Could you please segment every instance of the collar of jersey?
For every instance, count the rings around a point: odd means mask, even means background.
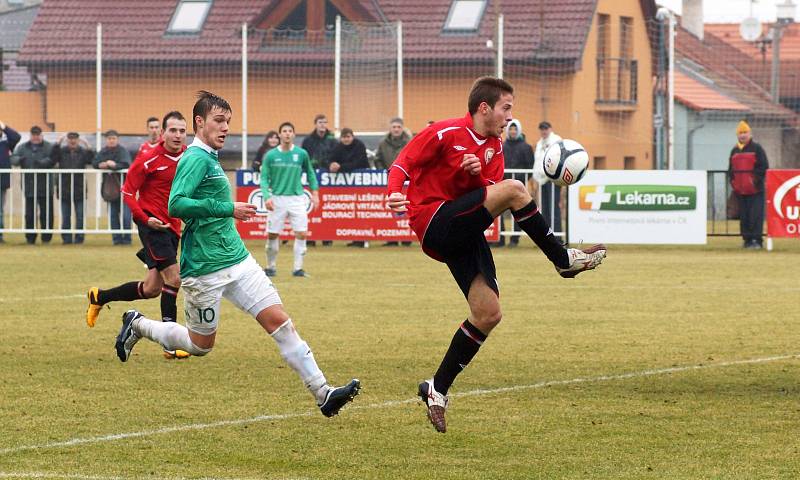
[[[190,146],[198,147],[210,154],[215,155],[213,156],[218,156],[218,152],[203,142],[196,136],[195,136],[191,145]]]
[[[488,137],[485,137],[476,132],[474,128],[474,122],[471,114],[468,111],[464,119],[466,125],[465,125],[467,129],[472,136],[475,141],[479,145],[483,145],[486,141]]]

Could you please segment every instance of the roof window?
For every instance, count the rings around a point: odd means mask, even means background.
[[[180,0],[177,6],[168,28],[168,32],[173,33],[195,33],[201,31],[206,19],[211,6],[212,0]]]
[[[447,32],[476,32],[478,28],[487,4],[487,0],[454,0],[451,5],[443,30]]]

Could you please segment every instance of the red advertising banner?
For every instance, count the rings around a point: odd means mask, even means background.
[[[767,236],[772,237],[789,237],[800,238],[800,170],[768,170],[766,175],[767,227]]]
[[[417,241],[416,236],[410,228],[407,216],[398,216],[387,208],[385,195],[387,175],[386,170],[365,170],[356,172],[340,173],[318,172],[320,207],[311,211],[310,190],[305,191],[308,198],[309,224],[308,239],[315,240]],[[237,221],[237,229],[243,239],[267,238],[266,228],[268,215],[260,189],[260,173],[247,170],[238,170],[236,176],[236,200],[257,205],[257,216],[249,221]],[[487,239],[495,242],[499,237],[499,223],[496,219],[492,226],[486,231]],[[280,237],[288,239],[293,237],[288,220]]]

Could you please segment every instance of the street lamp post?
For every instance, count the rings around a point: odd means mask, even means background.
[[[785,0],[785,3],[777,5],[777,20],[772,29],[772,45],[773,49],[772,56],[771,83],[771,92],[772,100],[776,103],[780,103],[780,46],[783,29],[794,22],[796,7],[792,0]]]

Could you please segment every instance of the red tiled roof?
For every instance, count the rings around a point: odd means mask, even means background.
[[[674,83],[675,99],[690,108],[697,111],[715,110],[749,111],[748,107],[718,92],[687,75],[681,72],[675,72],[674,79]]]
[[[768,90],[746,72],[758,72],[760,62],[741,55],[734,47],[712,34],[705,34],[702,41],[681,27],[677,27],[676,62],[679,68],[693,71],[698,76],[704,77],[717,91],[749,108],[751,118],[763,121],[781,122],[797,126],[798,118],[797,113],[771,100]]]
[[[241,24],[254,22],[263,10],[279,0],[218,0],[213,3],[202,31],[196,35],[166,34],[177,0],[140,0],[133,2],[98,0],[47,0],[42,5],[20,54],[20,61],[30,64],[66,62],[94,62],[96,23],[103,23],[103,55],[106,62],[152,61],[187,62],[240,62]],[[596,0],[561,0],[556,9],[547,0],[502,0],[501,4],[505,20],[505,57],[507,61],[527,64],[560,63],[574,69],[582,54],[595,9]],[[476,34],[454,34],[441,32],[453,0],[352,0],[362,2],[363,6],[378,18],[384,17],[390,22],[403,21],[405,59],[410,62],[450,61],[490,63],[495,54],[485,43],[493,37],[497,20],[494,0],[489,1]],[[330,42],[310,48],[291,50],[273,47],[265,32],[250,32],[248,58],[255,63],[311,61],[331,61]],[[642,0],[648,6],[653,0]]]
[[[755,59],[762,59],[762,51],[759,44],[755,42],[748,42],[741,38],[739,31],[739,24],[725,24],[711,23],[705,25],[704,31],[712,34],[744,53]],[[782,34],[780,57],[781,61],[800,61],[800,24],[795,23],[789,25],[783,29]],[[762,37],[767,35],[773,24],[765,23],[762,26]],[[771,61],[771,55],[772,49],[768,47],[763,52],[764,57],[767,61]]]

